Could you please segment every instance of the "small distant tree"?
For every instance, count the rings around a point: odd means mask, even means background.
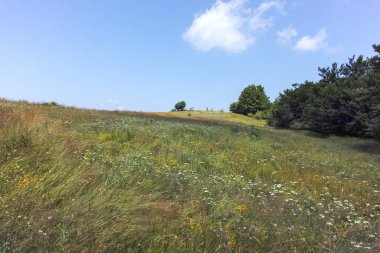
[[[178,111],[183,111],[186,106],[186,102],[185,101],[181,101],[175,104],[175,109]]]

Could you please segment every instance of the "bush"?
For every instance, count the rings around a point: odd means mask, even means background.
[[[269,115],[269,111],[268,110],[266,111],[258,111],[252,116],[255,117],[256,119],[260,119],[264,120],[268,119]]]
[[[47,106],[58,106],[60,105],[56,102],[52,101],[53,102],[45,102],[40,105]]]

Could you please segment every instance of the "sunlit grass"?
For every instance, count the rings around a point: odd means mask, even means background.
[[[67,108],[51,105],[32,105],[1,100],[0,108],[0,252],[75,252],[79,251],[130,252],[353,252],[379,252],[380,191],[380,145],[377,141],[347,137],[323,137],[311,133],[236,125],[211,126],[172,121],[158,120],[143,115],[115,112],[105,112]],[[218,121],[218,112],[206,113],[210,121],[212,113]]]
[[[197,120],[206,120],[224,122],[233,123],[237,123],[251,125],[262,126],[266,126],[267,122],[264,120],[255,119],[254,117],[250,117],[238,114],[227,112],[217,111],[213,111],[209,110],[209,111],[194,110],[192,111],[183,111],[167,112],[151,113],[149,114],[162,116],[170,118],[183,118]]]

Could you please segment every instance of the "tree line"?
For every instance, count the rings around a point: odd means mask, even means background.
[[[334,63],[330,67],[318,68],[320,80],[316,82],[305,81],[299,84],[293,84],[291,88],[283,91],[271,105],[262,86],[251,85],[244,89],[237,102],[230,105],[231,112],[249,115],[267,117],[269,125],[282,128],[306,129],[325,134],[348,135],[354,136],[380,138],[380,45],[372,45],[377,55],[369,58],[362,56],[349,58],[347,63],[342,64]]]

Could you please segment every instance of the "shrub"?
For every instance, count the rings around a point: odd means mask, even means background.
[[[264,119],[264,120],[268,119],[269,115],[269,111],[257,111],[253,116],[257,119]]]

